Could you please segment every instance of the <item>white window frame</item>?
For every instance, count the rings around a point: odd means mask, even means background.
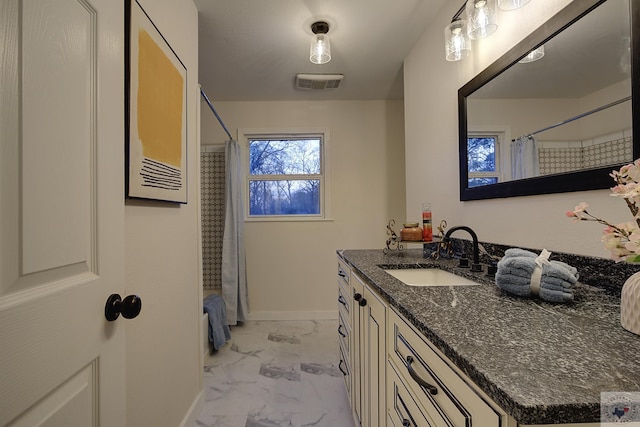
[[[287,222],[310,221],[331,221],[330,212],[330,188],[329,143],[330,137],[328,128],[296,128],[270,129],[238,129],[238,140],[240,144],[244,171],[244,192],[245,222]],[[249,184],[252,178],[249,171],[249,141],[263,139],[305,139],[308,138],[321,138],[321,148],[320,173],[316,175],[311,175],[305,178],[312,179],[319,179],[320,183],[319,199],[320,207],[320,213],[311,215],[269,215],[251,216],[249,211],[250,203]],[[304,179],[305,175],[292,175],[291,178]],[[288,175],[273,175],[285,180]]]

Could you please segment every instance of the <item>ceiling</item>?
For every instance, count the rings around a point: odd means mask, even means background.
[[[447,0],[194,0],[199,12],[199,81],[211,101],[286,100],[348,100],[403,99],[403,60]],[[328,21],[332,58],[328,64],[313,65],[309,60],[309,47],[312,35],[311,24],[319,20]],[[299,73],[322,74],[345,74],[338,89],[321,90],[295,89],[295,76]]]

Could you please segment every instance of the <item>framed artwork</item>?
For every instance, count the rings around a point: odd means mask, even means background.
[[[125,103],[126,119],[126,171],[125,182],[127,198],[149,199],[179,203],[187,203],[187,158],[186,103],[187,71],[184,65],[141,6],[136,0],[129,0],[126,9],[126,75],[125,82],[127,95]]]

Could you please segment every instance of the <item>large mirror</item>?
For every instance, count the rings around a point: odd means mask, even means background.
[[[640,87],[640,1],[632,0],[575,0],[458,91],[459,110],[460,200],[470,200],[598,189],[612,187],[611,170],[640,157],[640,144],[633,141],[633,135],[640,131],[640,97],[634,95]],[[541,46],[545,52],[543,58],[530,62],[525,62],[530,53]]]

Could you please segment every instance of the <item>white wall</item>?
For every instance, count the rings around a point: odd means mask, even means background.
[[[179,426],[202,389],[202,372],[200,348],[200,332],[202,305],[201,268],[199,254],[199,149],[196,117],[199,106],[198,77],[198,57],[197,11],[191,0],[141,0],[141,4],[187,68],[188,172],[188,204],[181,205],[153,202],[127,202],[125,210],[126,292],[140,295],[143,302],[142,312],[138,318],[126,321],[127,421],[129,426]]]
[[[571,0],[548,0],[543,2],[531,2],[524,7],[515,11],[501,13],[498,31],[487,39],[474,43],[473,56],[461,62],[448,63],[444,58],[444,29],[460,5],[454,2],[447,3],[432,26],[428,28],[406,59],[404,70],[405,91],[407,212],[418,212],[422,201],[431,200],[435,224],[446,218],[450,226],[461,224],[471,226],[483,241],[569,252],[588,255],[608,257],[600,242],[601,226],[594,223],[574,223],[563,214],[581,201],[587,201],[592,207],[591,212],[616,222],[631,220],[623,202],[610,197],[607,190],[463,202],[459,201],[457,111],[457,90],[492,62],[567,4]]]
[[[606,87],[580,98],[542,98],[520,99],[471,99],[467,101],[469,131],[480,125],[486,127],[505,125],[509,125],[512,138],[516,138],[593,109],[628,96],[631,92],[631,83],[629,79]],[[614,107],[609,108],[581,120],[577,120],[542,133],[536,136],[537,140],[558,141],[574,141],[587,140],[604,135],[610,134],[630,127],[631,119],[631,102],[627,101]]]
[[[265,102],[215,102],[215,93],[207,93],[235,138],[237,129],[252,128],[327,128],[330,132],[331,221],[318,222],[247,222],[245,226],[250,318],[310,318],[336,315],[336,301],[337,295],[335,250],[347,248],[383,248],[386,240],[386,224],[391,217],[401,225],[405,220],[404,150],[403,109],[402,101],[328,101],[306,102],[299,101]],[[226,136],[207,105],[202,103],[202,144],[222,144]]]

